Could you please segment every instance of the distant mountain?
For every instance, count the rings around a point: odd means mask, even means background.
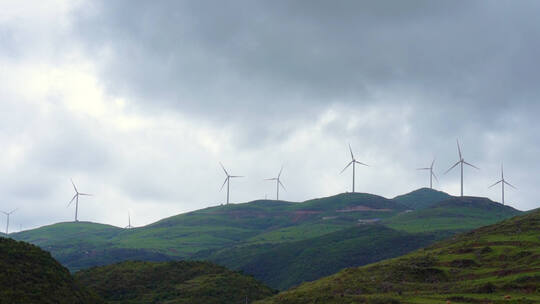
[[[241,270],[264,282],[274,288],[282,290],[306,281],[311,281],[336,272],[346,267],[358,266],[401,255],[429,244],[448,235],[424,234],[412,234],[391,229],[382,225],[366,224],[299,241],[276,244],[271,243],[239,246],[196,255],[192,258],[209,260],[233,269]]]
[[[410,209],[414,209],[416,210],[426,208],[444,200],[452,198],[452,196],[444,192],[428,188],[421,188],[406,194],[398,196],[396,196],[393,200],[398,202],[406,206]]]
[[[464,231],[495,223],[520,214],[523,212],[510,207],[494,202],[486,198],[474,197],[453,197],[426,208],[400,214],[394,217],[384,220],[385,224],[395,229],[413,232],[438,231],[444,230],[449,231]]]
[[[159,263],[151,262],[128,262],[93,268],[78,272],[74,275],[79,283],[93,290],[110,303],[128,303],[132,304],[161,303],[175,304],[200,303],[211,304],[216,303],[245,303],[246,299],[250,302],[273,295],[274,291],[250,277],[207,262],[190,262],[180,261]]]
[[[306,284],[255,303],[261,304],[280,303],[296,304],[309,303],[425,303],[483,303],[540,303],[540,211],[536,211],[456,236],[399,258],[384,261],[358,268],[349,268],[331,276]]]
[[[64,303],[68,304],[75,303],[88,304],[103,303],[101,299],[81,285],[76,283],[70,274],[69,271],[52,258],[50,254],[33,245],[23,242],[19,242],[11,239],[0,237],[0,303]]]

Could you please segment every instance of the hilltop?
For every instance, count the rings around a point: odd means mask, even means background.
[[[540,301],[540,212],[539,210],[456,236],[428,247],[400,257],[357,268],[349,268],[331,276],[307,283],[270,298],[257,302],[261,304],[278,303],[297,304],[306,303],[441,303],[447,300],[453,303],[506,303],[508,299],[514,299],[520,303],[536,303]]]
[[[22,242],[0,237],[0,303],[64,303],[68,304],[75,303],[87,303],[91,304],[100,303],[104,303],[101,299],[76,282],[71,276],[68,270],[61,265],[52,258],[49,253],[42,250],[37,246]]]
[[[411,209],[416,210],[426,208],[433,205],[437,203],[451,198],[452,196],[444,192],[428,188],[421,188],[403,195],[397,196],[392,199],[406,206]]]
[[[498,222],[504,219],[521,214],[522,212],[511,207],[494,202],[486,198],[474,197],[452,197],[422,209],[400,214],[385,221],[385,224],[392,228],[411,232],[430,231],[464,231]]]
[[[273,295],[274,291],[250,277],[207,262],[159,262],[128,262],[93,268],[78,272],[74,275],[79,283],[90,288],[110,303],[128,303],[132,304],[161,303],[177,304],[184,303],[205,303],[209,304],[218,303],[244,303],[246,296],[249,301],[261,299]]]

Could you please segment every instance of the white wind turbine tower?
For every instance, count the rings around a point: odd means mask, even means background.
[[[229,199],[230,183],[230,179],[233,178],[237,178],[242,177],[244,176],[239,176],[229,175],[229,174],[226,170],[221,162],[220,163],[220,164],[223,170],[227,177],[226,177],[224,182],[220,190],[222,190],[226,183],[227,185],[227,199],[226,204],[229,204]]]
[[[135,228],[131,225],[130,214],[129,209],[128,211],[128,224],[125,228],[124,226],[124,229],[128,229]]]
[[[355,190],[355,164],[359,164],[361,165],[368,166],[368,165],[363,163],[356,160],[353,154],[351,147],[349,143],[349,148],[351,156],[351,160],[352,159],[340,173],[341,174],[352,164],[353,171],[352,182],[352,191],[354,194]]]
[[[9,225],[10,215],[18,209],[15,209],[9,212],[0,211],[3,213],[7,216],[6,233],[7,236],[9,233]]]
[[[75,192],[75,194],[67,206],[68,208],[75,199],[76,205],[75,216],[75,220],[77,223],[78,219],[78,207],[79,197],[80,195],[87,196],[92,196],[92,194],[81,193],[79,192],[78,191],[73,181],[71,179],[71,182],[74,188]]]
[[[444,173],[445,174],[452,170],[455,167],[459,164],[460,165],[461,173],[461,195],[463,198],[463,170],[464,164],[472,167],[479,170],[479,168],[465,161],[462,155],[460,147],[459,142],[460,141],[456,140],[458,149],[459,158],[458,162],[457,162]]]
[[[417,170],[429,170],[430,172],[430,189],[433,189],[432,184],[433,177],[435,178],[438,183],[438,179],[437,177],[433,171],[433,170],[435,159],[433,159],[433,160],[430,167],[422,168],[417,168]]]
[[[505,184],[515,189],[518,189],[512,185],[505,180],[504,177],[503,165],[501,163],[501,179],[490,186],[488,187],[490,188],[500,183],[501,183],[502,189],[502,204],[505,205]]]
[[[279,191],[280,185],[285,191],[285,188],[283,184],[281,182],[280,178],[283,168],[283,166],[282,166],[277,177],[275,178],[269,178],[264,180],[268,180],[271,181],[275,180],[276,182],[276,200],[279,200]]]

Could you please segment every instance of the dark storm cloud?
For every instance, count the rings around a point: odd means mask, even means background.
[[[532,62],[540,49],[540,30],[535,14],[540,6],[534,2],[486,2],[464,1],[451,2],[341,1],[232,1],[227,3],[207,1],[173,1],[156,3],[125,1],[106,2],[94,6],[87,15],[82,9],[77,29],[91,54],[100,54],[101,71],[112,92],[134,96],[143,104],[162,105],[203,115],[226,116],[238,113],[273,118],[335,102],[358,104],[374,102],[379,91],[395,91],[392,102],[401,103],[399,94],[414,94],[414,104],[451,108],[456,104],[469,106],[471,112],[494,113],[504,106],[531,105],[538,94],[536,87],[540,72]]]

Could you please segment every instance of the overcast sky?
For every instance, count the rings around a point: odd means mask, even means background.
[[[540,206],[540,137],[538,117],[540,113],[540,25],[538,1],[130,1],[35,1],[1,0],[0,13],[0,210],[18,209],[11,218],[11,231],[74,219],[74,207],[66,207],[73,194],[70,177],[82,191],[96,196],[81,198],[78,219],[127,226],[127,211],[131,210],[133,225],[141,226],[168,216],[224,203],[226,192],[219,189],[225,177],[219,165],[220,160],[232,174],[247,176],[231,181],[231,200],[236,203],[275,196],[275,184],[262,179],[275,177],[283,164],[282,180],[286,187],[280,198],[295,202],[350,191],[352,170],[339,174],[350,159],[349,142],[357,159],[371,166],[358,168],[356,190],[391,197],[428,185],[429,173],[414,169],[429,166],[433,158],[440,181],[433,186],[454,195],[459,195],[459,169],[443,175],[458,159],[456,139],[460,140],[465,160],[481,169],[465,168],[465,195],[484,196],[500,202],[500,187],[487,188],[500,178],[500,165],[504,162],[506,179],[519,189],[507,191],[507,203],[523,211]]]

